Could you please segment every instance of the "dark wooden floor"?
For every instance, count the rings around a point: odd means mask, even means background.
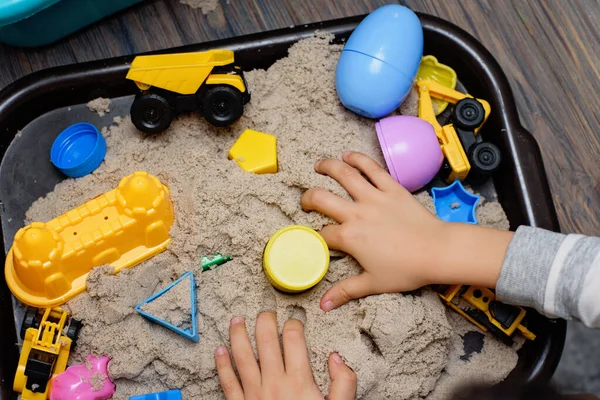
[[[458,25],[475,36],[495,55],[509,78],[516,97],[523,125],[534,133],[541,146],[563,231],[600,235],[600,21],[600,2],[596,0],[481,0],[404,0],[400,2],[415,10],[439,16]],[[365,13],[393,0],[220,0],[222,7],[207,15],[181,4],[176,0],[147,0],[143,3],[81,32],[62,42],[40,50],[19,50],[0,45],[0,88],[29,72],[52,66],[159,49]]]

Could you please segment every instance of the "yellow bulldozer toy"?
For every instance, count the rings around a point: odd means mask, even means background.
[[[240,118],[243,113],[244,105],[250,101],[250,95],[243,72],[240,67],[234,65],[234,51],[218,49],[202,52],[141,56],[136,57],[132,63],[126,78],[135,82],[139,89],[131,108],[131,120],[138,130],[150,134],[160,133],[168,129],[174,116],[186,112],[200,110],[210,124],[220,127],[228,126]]]

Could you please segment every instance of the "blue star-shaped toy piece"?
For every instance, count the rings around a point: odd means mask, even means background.
[[[474,195],[465,190],[460,181],[456,180],[449,186],[441,188],[432,188],[432,195],[436,210],[437,216],[444,221],[451,222],[460,222],[464,223],[477,224],[475,212],[476,206],[480,200],[480,196]]]

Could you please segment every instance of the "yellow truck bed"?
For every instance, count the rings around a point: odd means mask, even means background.
[[[140,89],[145,90],[152,86],[182,94],[194,94],[206,79],[214,67],[228,65],[234,63],[234,51],[220,49],[202,52],[144,56],[139,56],[134,59],[126,78],[134,81]]]

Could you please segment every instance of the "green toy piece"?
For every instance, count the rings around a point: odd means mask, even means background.
[[[226,263],[232,259],[232,257],[228,255],[224,256],[220,254],[217,254],[211,257],[209,256],[203,256],[201,259],[201,265],[203,272],[205,271],[214,269],[219,266]]]

